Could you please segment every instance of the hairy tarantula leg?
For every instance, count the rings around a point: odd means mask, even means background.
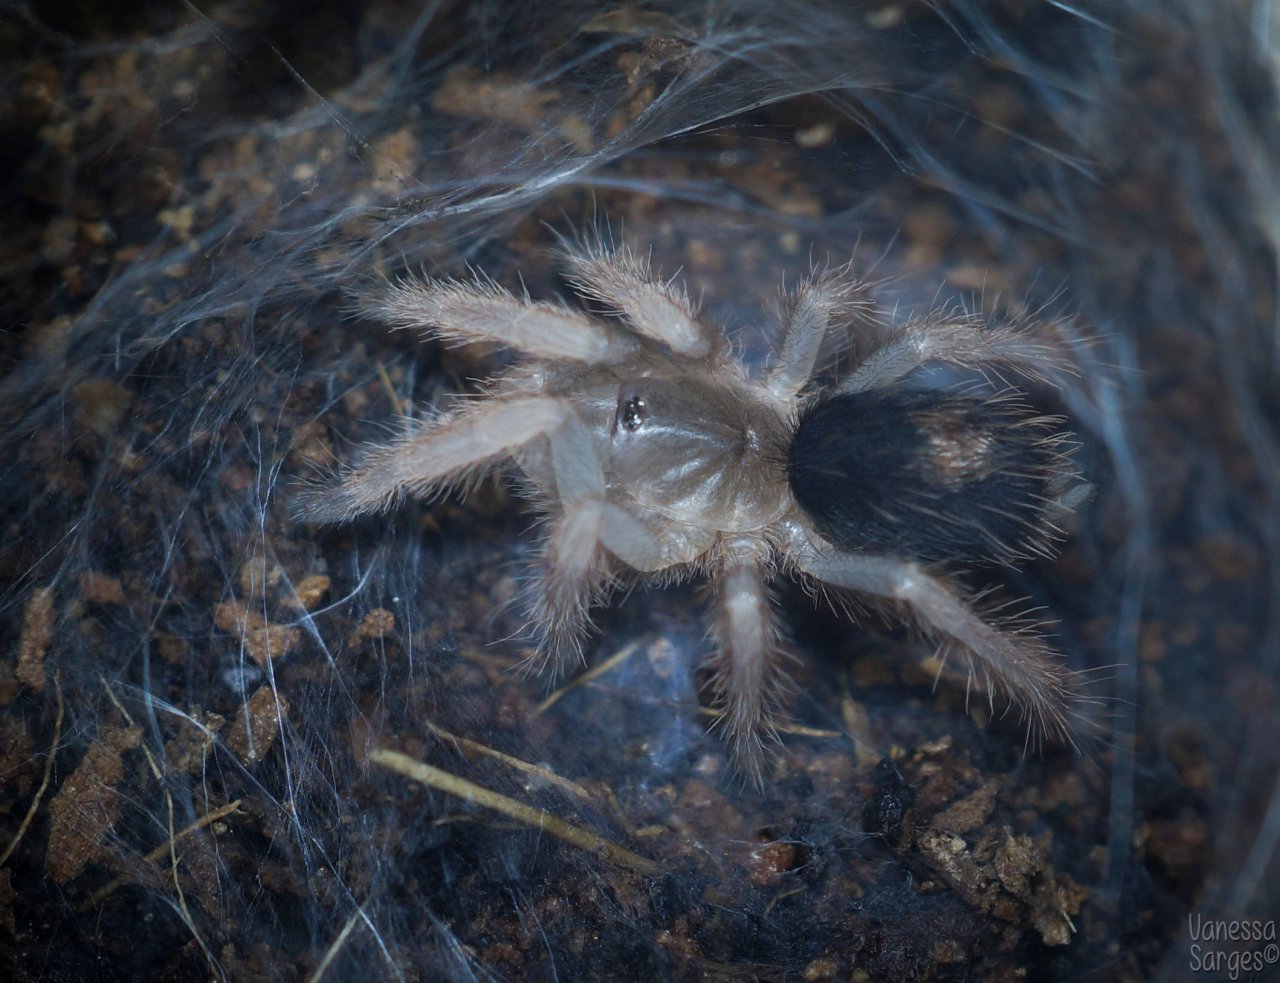
[[[357,466],[341,474],[338,484],[311,488],[298,495],[294,513],[304,520],[321,523],[344,522],[364,514],[388,511],[408,496],[425,498],[472,477],[533,439],[550,435],[567,423],[585,429],[570,403],[550,397],[526,397],[472,403],[457,413],[431,422],[388,445],[372,449]],[[571,480],[592,481],[571,468],[567,473]]]
[[[492,342],[544,359],[562,359],[594,365],[618,363],[633,354],[638,348],[635,339],[611,325],[557,304],[520,299],[490,280],[478,279],[474,284],[451,280],[405,280],[397,282],[373,308],[378,316],[397,328],[422,329],[448,343]]]
[[[691,543],[677,533],[669,531],[666,535],[658,535],[642,521],[619,506],[604,503],[600,535],[602,543],[609,552],[635,570],[646,573],[658,572],[678,564],[693,561],[706,547]]]
[[[619,316],[635,331],[646,338],[665,344],[676,354],[693,358],[706,357],[721,339],[699,321],[685,289],[670,281],[654,280],[648,259],[623,248],[612,252],[597,248],[584,253],[571,253],[568,257],[572,283],[583,296],[606,305],[609,313]]]
[[[719,577],[717,595],[719,614],[715,627],[716,649],[713,684],[724,712],[718,723],[727,734],[735,763],[759,789],[764,787],[765,739],[777,739],[772,720],[784,681],[778,665],[781,654],[771,600],[766,585],[768,547],[758,541],[741,539],[730,544]]]
[[[549,435],[552,471],[564,514],[555,522],[545,547],[545,568],[536,585],[531,615],[538,628],[537,668],[548,668],[557,675],[575,661],[581,662],[590,605],[602,599],[610,580],[605,551],[614,555],[636,570],[659,570],[672,564],[671,548],[639,520],[620,507],[605,500],[606,486],[603,466],[588,428],[575,411],[569,413]]]
[[[537,628],[537,648],[531,668],[559,676],[574,664],[584,662],[583,648],[589,630],[588,612],[591,605],[602,600],[609,583],[609,575],[600,540],[603,513],[600,502],[584,502],[570,506],[554,525],[545,545],[544,568],[536,582],[530,614]]]
[[[564,514],[554,525],[544,547],[545,566],[534,586],[530,617],[537,627],[538,644],[532,668],[559,676],[574,663],[583,662],[583,646],[588,633],[588,608],[604,599],[611,581],[606,553],[613,555],[636,571],[657,571],[673,564],[671,549],[639,520],[621,508],[603,500],[583,498],[566,504]]]
[[[603,599],[609,580],[605,548],[637,567],[645,561],[660,565],[662,557],[644,555],[655,550],[654,538],[638,521],[604,499],[606,488],[603,465],[587,428],[575,411],[567,415],[559,428],[550,434],[552,472],[564,513],[553,526],[545,546],[544,569],[536,583],[530,614],[538,630],[538,645],[534,660],[536,669],[548,669],[557,677],[575,662],[583,662],[583,647],[588,631],[589,606]]]
[[[768,374],[767,385],[772,395],[780,399],[794,398],[812,377],[826,336],[837,319],[877,322],[876,309],[868,284],[850,277],[846,266],[803,281],[789,297],[784,320],[786,331],[775,365]]]
[[[969,674],[980,677],[991,699],[998,690],[1029,724],[1028,740],[1048,736],[1071,742],[1072,734],[1068,718],[1077,699],[1062,663],[1033,635],[1006,631],[987,623],[947,582],[913,562],[884,556],[820,552],[801,534],[792,538],[792,557],[803,572],[824,583],[904,605],[918,625],[943,643],[951,643],[968,661]]]
[[[933,317],[908,324],[892,339],[873,351],[836,388],[836,393],[856,393],[891,385],[919,366],[934,360],[971,368],[1006,367],[1031,378],[1044,379],[1045,369],[1070,372],[1071,364],[1066,351],[1053,333],[1032,334],[1026,327],[1014,325],[987,326],[977,317],[966,315]]]
[[[534,587],[531,616],[537,627],[538,641],[535,669],[547,669],[557,675],[582,658],[583,644],[588,633],[587,617],[590,606],[603,600],[611,581],[607,555],[615,556],[632,569],[649,572],[664,569],[673,563],[671,549],[639,520],[618,506],[600,499],[583,498],[565,504],[565,514],[555,522],[544,548],[545,566]]]

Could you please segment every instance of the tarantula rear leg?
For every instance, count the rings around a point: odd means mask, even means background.
[[[824,583],[904,606],[912,619],[930,635],[965,658],[971,680],[976,674],[992,701],[996,692],[1006,698],[1028,724],[1028,741],[1045,736],[1071,741],[1070,716],[1077,698],[1064,667],[1033,634],[1004,630],[986,622],[945,580],[914,562],[891,557],[818,550],[806,538],[797,549],[793,542],[792,555],[801,571]]]
[[[715,627],[717,650],[713,663],[715,674],[713,684],[723,711],[719,724],[729,738],[734,762],[758,788],[764,787],[765,739],[776,738],[772,720],[784,681],[779,665],[781,653],[772,602],[767,587],[769,552],[766,544],[744,538],[728,544],[717,582],[718,618]]]
[[[1071,365],[1066,350],[1054,335],[1034,335],[1023,326],[1009,325],[991,327],[972,315],[934,317],[907,324],[891,339],[871,352],[836,388],[836,393],[858,393],[892,385],[918,367],[930,361],[939,361],[977,369],[1006,367],[1032,378],[1043,378],[1046,369],[1066,371]]]

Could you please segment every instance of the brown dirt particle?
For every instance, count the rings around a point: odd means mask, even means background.
[[[267,685],[256,690],[244,705],[228,731],[227,746],[245,764],[251,766],[262,760],[270,751],[280,733],[282,722],[289,709],[286,699]]]
[[[301,640],[300,630],[293,626],[267,623],[261,614],[251,611],[240,601],[232,600],[216,604],[214,611],[214,622],[219,629],[240,638],[251,658],[260,666],[264,666],[271,660],[282,658],[298,646]]]
[[[87,602],[107,604],[124,604],[125,597],[120,580],[98,571],[89,570],[81,572],[78,576],[78,581],[82,598]]]
[[[297,604],[304,610],[311,611],[315,610],[329,590],[332,580],[326,575],[312,575],[305,578],[298,584],[295,594]]]
[[[101,840],[110,832],[120,815],[121,807],[115,788],[124,775],[123,754],[140,745],[141,727],[109,727],[103,729],[98,740],[91,744],[80,764],[64,783],[49,804],[50,830],[47,860],[49,873],[58,884],[65,884],[79,875],[87,864],[99,856]]]
[[[37,692],[43,692],[45,685],[44,659],[52,636],[53,618],[53,587],[41,587],[33,591],[24,608],[23,625],[20,637],[18,661],[16,672],[17,678]]]
[[[384,608],[376,608],[367,613],[356,630],[357,637],[360,641],[380,638],[394,630],[396,622],[393,613]]]
[[[117,431],[135,395],[127,388],[112,380],[106,379],[87,379],[76,385],[72,392],[72,400],[75,407],[75,418],[78,423],[102,437],[106,437]]]

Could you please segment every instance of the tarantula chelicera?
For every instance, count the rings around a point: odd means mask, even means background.
[[[1066,733],[1074,697],[1068,672],[1028,626],[983,613],[946,572],[954,566],[1050,554],[1057,520],[1074,509],[1086,490],[1070,462],[1071,443],[1054,418],[1035,415],[1009,390],[995,396],[909,385],[913,370],[932,362],[1039,377],[1064,361],[1057,337],[1022,325],[991,326],[968,314],[934,314],[899,327],[870,348],[849,372],[824,388],[813,382],[828,334],[883,325],[867,288],[844,269],[813,276],[790,294],[786,306],[784,339],[767,373],[753,379],[734,357],[723,334],[700,319],[682,286],[653,277],[647,260],[629,251],[598,248],[569,254],[570,282],[599,315],[512,295],[491,281],[409,280],[394,286],[377,304],[377,312],[395,326],[418,328],[449,343],[494,342],[527,356],[489,381],[486,391],[388,445],[373,447],[334,484],[305,491],[296,511],[311,522],[336,522],[391,509],[406,496],[428,497],[468,483],[510,459],[521,474],[520,489],[549,520],[531,600],[538,666],[559,672],[581,661],[590,608],[626,577],[709,577],[715,588],[713,684],[737,764],[760,782],[764,739],[771,736],[785,682],[770,583],[779,575],[890,607],[967,665],[969,676],[1019,709],[1033,733]]]

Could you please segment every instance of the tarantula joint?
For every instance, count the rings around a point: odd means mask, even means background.
[[[780,665],[782,641],[768,586],[779,575],[797,576],[814,590],[848,594],[897,612],[966,666],[970,679],[1018,710],[1033,736],[1066,736],[1076,697],[1063,664],[1028,626],[999,620],[981,610],[946,571],[959,564],[1012,563],[1031,554],[1051,555],[1058,520],[1072,511],[1087,491],[1070,462],[1070,442],[1054,418],[1034,415],[1011,390],[992,397],[913,385],[915,370],[932,362],[1039,377],[1065,363],[1058,341],[1030,325],[991,326],[970,315],[933,314],[890,331],[843,377],[824,387],[814,381],[820,351],[838,329],[884,336],[869,289],[842,270],[814,276],[789,295],[782,343],[767,374],[753,379],[733,357],[722,333],[700,319],[682,287],[653,278],[646,260],[626,250],[597,249],[569,255],[570,283],[600,315],[516,297],[489,281],[413,280],[395,285],[378,305],[387,321],[451,342],[496,342],[525,356],[491,380],[485,392],[387,445],[370,448],[335,484],[305,491],[296,511],[311,522],[337,522],[392,509],[406,496],[431,497],[511,461],[521,476],[520,489],[549,521],[530,600],[539,667],[559,673],[582,660],[589,610],[621,582],[636,578],[709,578],[714,586],[714,691],[736,763],[758,783],[786,683]]]

